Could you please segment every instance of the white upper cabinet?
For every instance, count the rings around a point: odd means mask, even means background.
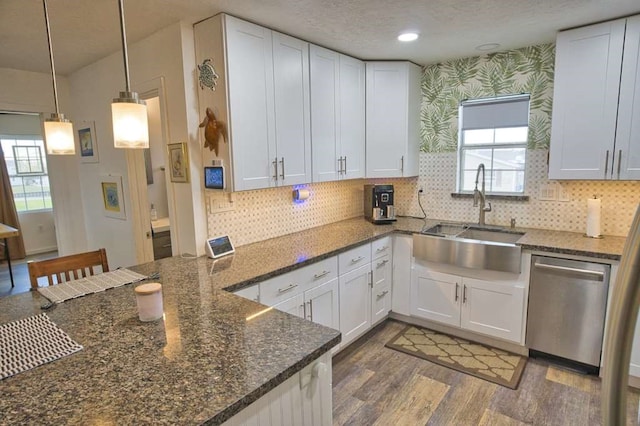
[[[420,82],[421,70],[419,66],[408,62],[366,62],[366,177],[401,177],[418,176],[419,139],[419,121],[421,90]]]
[[[309,74],[309,45],[305,42],[273,31],[273,54],[275,98],[275,118],[276,140],[275,150],[277,162],[278,175],[276,182],[279,186],[292,185],[311,182],[311,146],[310,123]]]
[[[623,59],[618,117],[618,125],[616,137],[616,163],[618,168],[614,172],[619,179],[628,180],[640,180],[640,15],[627,19]]]
[[[196,58],[200,71],[199,109],[202,116],[207,108],[211,108],[218,122],[227,128],[227,141],[220,140],[218,156],[206,149],[203,161],[206,165],[213,158],[224,159],[226,168],[227,189],[237,191],[311,182],[311,152],[308,43],[224,14],[220,14],[194,25],[196,48]],[[211,74],[207,67],[211,65],[215,67],[216,83],[215,90],[203,84],[203,72]],[[208,59],[208,66],[203,66]]]
[[[318,46],[310,45],[310,68],[311,102],[313,181],[318,182],[364,177],[365,137],[365,79],[364,62]]]
[[[553,108],[549,171],[549,179],[640,179],[639,128],[640,87],[638,61],[639,17],[632,17],[562,32],[557,36]]]

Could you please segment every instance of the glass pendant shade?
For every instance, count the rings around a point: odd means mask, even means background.
[[[65,119],[62,114],[52,114],[52,118],[44,120],[44,125],[45,141],[48,155],[71,155],[75,154],[75,147],[73,125],[69,120]]]
[[[145,102],[137,98],[137,94],[133,92],[120,92],[120,98],[114,99],[111,105],[114,141],[114,148],[149,148],[149,137],[147,111]]]

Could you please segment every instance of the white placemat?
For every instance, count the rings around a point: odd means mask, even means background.
[[[42,313],[31,317],[0,325],[0,380],[31,369],[74,353],[83,349],[81,345],[72,340],[68,335],[49,319],[46,314]]]
[[[124,268],[113,271],[91,276],[77,280],[69,281],[51,286],[38,288],[38,292],[49,300],[54,303],[60,303],[67,300],[117,287],[146,279],[147,277]]]

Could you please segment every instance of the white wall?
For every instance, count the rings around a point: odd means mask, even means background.
[[[51,189],[55,215],[54,222],[58,250],[61,255],[84,251],[86,247],[84,221],[80,200],[73,194],[78,194],[80,186],[78,181],[77,158],[73,156],[47,156]],[[22,112],[50,113],[54,111],[54,106],[51,74],[30,72],[5,68],[0,68],[0,110]],[[64,76],[57,76],[58,93],[61,111],[69,116],[69,82]],[[22,232],[29,237],[40,234],[38,224],[43,223],[42,235],[51,235],[51,229],[47,229],[40,217],[36,217],[33,221],[25,219],[25,223],[21,223]]]
[[[153,204],[159,218],[169,217],[166,180],[165,171],[165,158],[166,146],[163,140],[162,133],[159,98],[147,99],[147,106],[149,125],[150,149],[150,155],[152,168],[153,182],[147,186],[149,204]]]
[[[87,231],[87,242],[89,247],[103,247],[107,249],[110,267],[129,266],[136,263],[131,205],[126,161],[124,151],[113,148],[110,107],[111,99],[117,96],[119,91],[124,90],[124,73],[121,53],[117,52],[69,75],[70,89],[74,119],[95,122],[100,158],[100,163],[79,164],[80,191]],[[197,140],[197,111],[194,107],[188,112],[185,90],[196,91],[192,73],[196,63],[193,57],[193,37],[191,24],[176,23],[128,47],[132,87],[160,77],[164,78],[168,121],[168,143],[188,141],[190,151],[192,184],[171,184],[171,189],[176,215],[172,219],[172,229],[179,228],[178,253],[187,252],[196,253],[196,229],[206,228],[205,215],[195,216],[193,207],[195,202],[196,210],[203,210],[200,182],[201,166],[199,144]],[[104,216],[100,191],[100,177],[109,174],[122,176],[127,220],[112,219]]]

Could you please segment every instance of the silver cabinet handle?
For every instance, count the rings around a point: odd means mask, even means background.
[[[346,174],[347,172],[347,158],[348,157],[344,156],[344,163],[343,174]]]
[[[404,171],[404,156],[401,156],[401,172],[403,175]]]
[[[604,177],[607,178],[608,168],[609,150],[606,150],[605,165]]]
[[[618,157],[617,171],[617,175],[618,179],[620,178],[621,168],[621,164],[622,150],[619,150]]]
[[[376,268],[379,268],[383,266],[387,263],[388,263],[388,259],[386,259],[382,261],[377,263]]]
[[[533,265],[537,268],[555,270],[563,271],[568,272],[572,272],[585,274],[594,275],[600,279],[601,281],[604,277],[604,271],[596,271],[584,269],[568,267],[556,265],[543,264],[537,262]]]
[[[163,245],[162,244],[162,248],[169,248],[171,247],[171,243]]]
[[[459,297],[459,285],[456,281],[455,288],[455,301],[458,301]]]
[[[283,288],[279,288],[278,291],[278,293],[283,293],[293,289],[299,286],[297,285],[299,284],[291,284],[288,286]]]
[[[272,164],[274,167],[274,173],[273,178],[276,182],[278,179],[278,171],[277,160],[277,156],[272,163]]]
[[[342,174],[342,157],[339,157],[338,162],[338,174]]]
[[[467,289],[466,285],[463,285],[463,303],[466,303],[467,299]]]
[[[353,264],[357,263],[365,258],[363,256],[359,256],[359,257],[351,259],[351,263]]]
[[[285,166],[284,157],[281,157],[281,162],[280,160],[281,165],[281,169],[282,169],[281,173],[281,177],[284,181],[285,177]]]
[[[376,252],[380,252],[384,251],[388,249],[388,246],[383,246],[381,247],[376,249]]]
[[[318,274],[314,274],[314,279],[318,279],[323,277],[329,274],[331,272],[329,271],[324,270],[324,271]]]
[[[381,293],[377,295],[377,298],[381,298],[388,294],[389,292],[390,291],[386,290]]]
[[[312,300],[309,300],[308,304],[309,306],[309,317],[308,319],[312,321],[313,319],[313,313]]]
[[[373,287],[373,274],[370,270],[368,273],[369,279],[369,284],[372,289]]]

